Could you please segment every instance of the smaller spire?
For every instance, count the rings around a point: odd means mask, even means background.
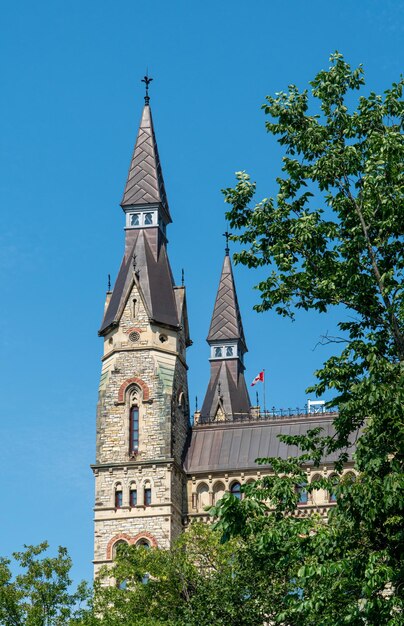
[[[227,251],[229,246],[226,246],[226,254],[224,258],[223,266],[213,312],[209,331],[207,339],[208,343],[220,341],[224,341],[233,340],[241,342],[241,347],[243,354],[247,351],[242,322],[240,313],[230,257]]]
[[[150,101],[150,98],[148,93],[149,85],[153,80],[153,78],[150,78],[148,75],[148,71],[147,69],[146,74],[142,80],[141,78],[141,82],[145,83],[145,104],[148,105]]]

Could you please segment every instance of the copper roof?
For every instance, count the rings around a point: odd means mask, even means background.
[[[207,342],[233,340],[241,340],[245,351],[247,350],[235,286],[230,258],[226,253],[224,261],[214,308],[207,340]]]
[[[311,416],[299,419],[294,418],[277,420],[264,422],[260,421],[252,421],[248,423],[219,423],[209,426],[197,426],[192,429],[191,440],[185,462],[185,471],[189,474],[196,474],[200,472],[220,472],[252,470],[257,470],[267,466],[258,466],[255,462],[257,458],[280,457],[284,459],[297,456],[299,452],[298,447],[288,445],[280,441],[277,435],[281,434],[292,435],[304,435],[310,429],[322,426],[324,436],[331,436],[335,433],[332,417]],[[337,453],[330,455],[323,459],[323,463],[333,463],[337,458]],[[354,446],[348,450],[351,459]]]
[[[160,203],[170,223],[171,221],[158,150],[153,124],[150,106],[147,103],[144,107],[140,124],[137,139],[130,166],[123,196],[121,203],[121,207]]]

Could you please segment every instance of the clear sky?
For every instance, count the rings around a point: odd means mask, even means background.
[[[202,401],[208,380],[208,348],[205,342],[223,258],[224,206],[220,189],[233,184],[235,170],[246,169],[258,183],[259,196],[274,193],[274,179],[280,170],[280,152],[274,140],[266,135],[261,105],[266,95],[285,89],[291,81],[303,88],[318,70],[328,66],[328,55],[338,48],[352,65],[365,64],[368,90],[381,91],[398,78],[403,66],[403,0],[282,1],[256,0],[167,1],[47,0],[0,1],[1,134],[0,167],[1,376],[2,395],[0,423],[1,461],[0,556],[44,539],[67,546],[74,560],[74,579],[91,578],[93,481],[89,466],[95,455],[95,414],[102,342],[96,335],[101,321],[108,273],[115,279],[123,251],[123,213],[119,206],[143,103],[143,85],[139,82],[147,67],[154,79],[149,92],[173,222],[169,229],[169,253],[176,281],[185,268],[191,333],[195,345],[188,349],[191,407],[196,394]],[[253,288],[259,276],[238,266],[235,273],[249,351],[246,359],[248,383],[263,367],[268,373],[267,404],[282,407],[302,406],[307,399],[304,390],[328,352],[316,346],[320,335],[335,326],[335,316],[300,315],[294,324],[268,313],[260,316],[251,310],[258,297]]]

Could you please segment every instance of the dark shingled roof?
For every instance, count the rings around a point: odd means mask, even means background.
[[[185,462],[185,471],[189,474],[196,474],[200,472],[226,472],[234,470],[256,470],[260,467],[255,463],[256,459],[262,457],[280,457],[284,459],[296,456],[299,452],[297,448],[281,442],[277,436],[278,434],[297,435],[305,434],[310,428],[323,427],[323,435],[334,435],[332,416],[326,417],[313,416],[303,418],[285,418],[264,422],[258,420],[245,423],[219,423],[208,426],[195,426],[192,430],[190,446],[188,450]],[[333,463],[336,459],[338,454],[333,454],[323,459],[323,463]],[[348,451],[351,459],[354,449],[353,445]]]
[[[238,359],[211,361],[211,377],[201,411],[202,417],[210,417],[215,418],[219,406],[227,416],[249,413],[250,408],[250,401],[243,373],[243,368]]]
[[[211,359],[211,367],[210,380],[201,411],[201,416],[205,418],[215,418],[218,411],[228,416],[243,413],[248,413],[251,405],[244,377],[244,366],[240,358],[228,358],[217,360]],[[231,262],[226,249],[226,251],[207,342],[211,343],[217,341],[237,341],[241,354],[247,351],[232,269]]]
[[[147,103],[144,107],[136,143],[130,166],[127,180],[121,204],[122,207],[160,203],[166,215],[168,221],[171,222],[171,220],[165,188],[157,145],[154,130],[150,106]]]
[[[141,229],[131,232],[134,241],[131,253],[123,260],[105,316],[98,334],[103,334],[113,324],[118,323],[134,283],[136,282],[143,299],[149,318],[155,322],[177,327],[179,323],[177,305],[174,292],[173,279],[165,245],[161,242],[156,244],[156,238],[161,237],[157,228],[151,229]],[[136,259],[136,272],[133,271],[133,259],[134,255]]]
[[[245,350],[247,350],[235,286],[230,258],[226,253],[224,261],[215,304],[208,336],[206,341],[241,340]]]

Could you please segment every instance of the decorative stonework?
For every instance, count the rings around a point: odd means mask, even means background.
[[[140,337],[140,335],[138,331],[131,331],[129,335],[129,340],[134,343],[139,341]]]
[[[118,403],[124,403],[125,394],[128,388],[132,385],[138,385],[142,389],[143,395],[143,401],[148,401],[150,398],[150,394],[148,385],[141,379],[137,377],[133,377],[126,380],[121,384],[118,394]]]
[[[120,541],[124,541],[130,544],[132,543],[132,539],[129,535],[124,533],[122,533],[115,535],[108,543],[106,553],[106,558],[109,560],[113,559],[112,558],[112,554],[114,545]]]
[[[150,543],[151,547],[158,547],[158,544],[156,539],[150,532],[144,531],[139,533],[134,537],[133,538],[131,543],[133,544],[137,544],[138,542],[142,540],[146,540]]]
[[[148,541],[152,547],[159,547],[156,539],[150,532],[144,531],[140,532],[134,536],[131,536],[125,533],[120,533],[114,536],[108,543],[106,551],[106,560],[112,560],[113,550],[115,544],[121,541],[124,541],[130,545],[134,545],[143,539]]]

